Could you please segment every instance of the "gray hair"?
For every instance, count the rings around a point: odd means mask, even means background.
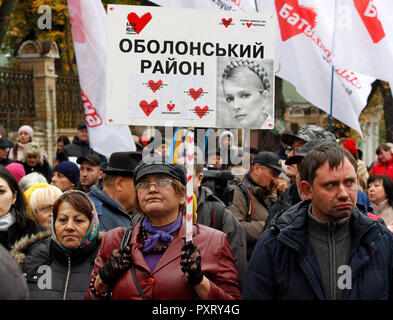
[[[33,172],[29,174],[28,174],[21,178],[21,179],[19,182],[19,186],[21,189],[23,193],[28,189],[35,184],[40,183],[50,183],[50,181],[47,181],[45,177],[41,174],[37,172]]]

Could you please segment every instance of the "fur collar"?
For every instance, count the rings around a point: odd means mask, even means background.
[[[50,230],[46,230],[37,233],[31,236],[26,236],[22,238],[15,243],[11,249],[10,253],[17,263],[20,268],[23,264],[26,256],[26,252],[30,246],[39,241],[49,238],[51,234]],[[98,240],[102,240],[103,237],[105,233],[104,231],[99,231],[97,238]]]

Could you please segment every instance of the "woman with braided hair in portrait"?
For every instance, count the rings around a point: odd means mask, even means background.
[[[225,100],[230,107],[230,124],[236,124],[236,127],[260,129],[270,128],[269,124],[273,121],[269,108],[269,90],[271,86],[265,69],[260,62],[244,59],[236,59],[230,61],[225,68],[222,79],[223,90]]]

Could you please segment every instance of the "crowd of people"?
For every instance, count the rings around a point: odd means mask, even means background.
[[[219,149],[203,150],[195,145],[195,160],[193,174],[194,211],[192,241],[186,241],[186,158],[184,152],[171,160],[163,146],[148,152],[149,157],[144,158],[146,145],[139,139],[136,151],[114,152],[108,158],[90,149],[87,125],[81,124],[72,142],[65,136],[59,136],[53,160],[34,140],[34,131],[28,124],[20,127],[16,143],[0,136],[0,267],[0,299],[60,300],[151,300],[322,299],[334,300],[351,299],[391,299],[393,290],[393,151],[390,144],[382,143],[376,150],[378,161],[367,166],[362,159],[354,139],[338,137],[317,125],[305,125],[296,134],[288,131],[282,134],[276,150],[264,151],[253,148],[242,149],[234,144],[233,133],[224,130],[219,138]]]

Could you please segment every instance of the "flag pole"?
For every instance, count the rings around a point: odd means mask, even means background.
[[[333,90],[334,82],[334,64],[333,60],[334,52],[335,36],[336,26],[337,6],[337,0],[335,0],[334,17],[333,29],[332,48],[332,61],[331,80],[331,84],[330,103],[330,109],[329,130],[332,134],[333,132],[333,100],[334,88]]]

